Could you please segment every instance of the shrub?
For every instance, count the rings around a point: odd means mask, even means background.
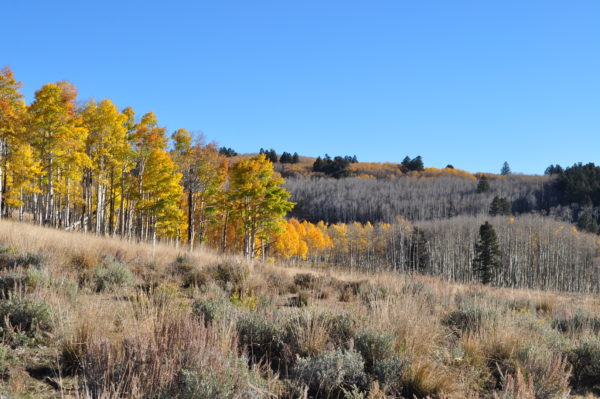
[[[330,337],[329,335],[331,326],[329,314],[323,313],[318,313],[311,310],[304,310],[292,313],[287,319],[285,327],[286,331],[285,341],[290,345],[294,352],[304,357],[317,355],[323,352],[328,346],[330,342]]]
[[[339,300],[342,302],[349,302],[361,294],[368,290],[369,286],[368,281],[353,281],[351,282],[343,282],[338,285],[340,291]]]
[[[182,284],[183,288],[197,287],[200,288],[204,287],[209,283],[210,277],[207,272],[207,271],[195,268],[194,268],[183,275],[183,280]]]
[[[348,349],[350,343],[356,332],[356,322],[353,317],[348,314],[338,314],[330,318],[329,325],[329,334],[332,342],[335,347],[343,347]]]
[[[308,306],[309,302],[309,295],[305,292],[301,292],[297,294],[299,295],[293,296],[288,298],[287,305],[291,307],[298,307],[300,308]]]
[[[221,319],[231,311],[231,307],[227,301],[220,299],[202,299],[194,302],[192,306],[192,311],[194,315],[198,317],[202,317],[206,325],[212,323],[213,321]]]
[[[24,333],[30,337],[34,337],[40,332],[48,332],[52,330],[52,313],[49,307],[43,302],[27,298],[21,298],[13,297],[0,302],[0,333],[3,334],[11,329]]]
[[[244,284],[247,279],[249,271],[246,267],[229,263],[225,263],[209,268],[210,272],[213,278],[226,290],[231,291],[238,289]]]
[[[296,274],[294,277],[294,284],[302,288],[307,289],[313,289],[316,285],[318,281],[317,277],[312,274],[306,273],[299,273],[301,274]]]
[[[410,362],[406,359],[401,359],[397,357],[391,357],[391,358],[375,360],[372,371],[373,376],[378,380],[384,390],[385,391],[395,396],[399,396],[402,392],[403,388],[403,378],[410,364]]]
[[[173,272],[176,274],[185,274],[190,271],[196,268],[196,262],[191,257],[184,255],[178,255],[172,265]]]
[[[571,375],[571,367],[567,359],[561,356],[546,356],[536,355],[529,357],[525,363],[524,368],[528,377],[528,381],[532,381],[536,399],[565,399],[569,397],[570,389],[569,382]]]
[[[237,358],[227,359],[227,366],[228,370],[215,370],[208,368],[204,368],[197,370],[184,369],[178,375],[175,384],[166,397],[175,397],[179,399],[214,398],[226,398],[253,399],[259,397],[259,392],[264,393],[260,386],[265,385],[260,376],[252,370],[249,370],[243,359]]]
[[[134,279],[134,275],[127,266],[115,261],[106,266],[96,269],[95,276],[95,286],[97,292],[106,291],[110,291],[130,285]]]
[[[367,370],[371,370],[375,362],[374,361],[387,359],[392,357],[394,353],[394,335],[384,332],[380,332],[368,329],[359,334],[355,339],[355,348],[362,356],[364,358]]]
[[[10,294],[14,292],[19,288],[25,286],[25,277],[21,275],[17,274],[9,274],[5,275],[0,275],[0,298],[7,298]]]
[[[268,320],[263,314],[253,312],[244,314],[238,319],[237,326],[240,346],[247,351],[250,363],[257,364],[263,361],[268,362],[273,370],[287,375],[289,367],[294,361],[290,347],[285,341],[285,329],[282,323],[279,323]]]
[[[273,396],[264,380],[253,370],[248,369],[246,359],[238,357],[232,334],[227,333],[223,336],[214,332],[182,313],[163,313],[153,322],[150,329],[140,329],[129,332],[126,337],[115,339],[105,332],[84,335],[82,345],[75,351],[80,353],[79,373],[83,382],[80,393],[83,397],[104,398],[123,398],[128,397],[151,398],[202,398],[206,397],[229,398],[251,398],[260,397],[259,391],[267,397]]]
[[[580,344],[568,352],[567,357],[573,368],[573,385],[577,387],[592,387],[600,382],[600,339],[599,337],[583,339]]]
[[[253,294],[252,290],[248,290],[236,289],[230,297],[230,301],[233,305],[246,308],[250,310],[256,310],[258,306],[259,302],[259,298]]]
[[[319,397],[336,396],[340,396],[344,390],[351,390],[355,388],[364,388],[367,382],[367,378],[364,369],[364,362],[359,353],[349,350],[338,350],[334,351],[327,351],[318,356],[299,360],[293,370],[293,374],[299,382],[307,386],[312,395]]]
[[[402,384],[404,396],[410,398],[435,398],[442,397],[454,391],[455,387],[454,382],[451,375],[441,368],[430,363],[421,363],[419,364],[412,364],[407,368],[403,375]]]
[[[97,253],[90,251],[81,251],[72,256],[71,261],[71,265],[77,270],[82,271],[94,269],[99,265],[99,257]]]
[[[9,373],[11,368],[9,362],[8,356],[9,352],[9,348],[6,346],[2,344],[0,344],[0,381],[8,378],[10,373]]]
[[[496,320],[498,314],[491,308],[486,308],[479,305],[471,305],[452,312],[443,319],[443,323],[458,333],[473,332],[478,331],[487,324]]]
[[[519,298],[512,300],[507,303],[509,309],[521,313],[525,313],[530,312],[534,309],[534,305],[533,304],[530,300],[523,298]]]
[[[554,303],[549,300],[545,299],[536,302],[535,307],[537,313],[543,315],[550,315],[552,312],[554,308]]]
[[[10,252],[0,253],[0,269],[13,269],[19,267],[38,267],[42,266],[43,258],[41,255],[34,253],[28,253],[20,255]]]
[[[579,310],[576,314],[570,317],[559,318],[555,318],[552,322],[552,326],[558,330],[562,332],[568,332],[570,333],[585,330],[583,329],[588,329],[596,333],[600,332],[600,318],[592,316]]]

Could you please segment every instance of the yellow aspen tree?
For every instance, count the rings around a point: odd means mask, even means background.
[[[153,154],[155,150],[165,152],[167,144],[166,132],[165,128],[158,126],[157,118],[152,111],[142,116],[140,122],[136,124],[131,134],[130,140],[132,145],[134,166],[129,176],[129,190],[128,196],[131,213],[136,212],[129,217],[129,227],[128,229],[131,233],[135,222],[135,232],[138,239],[147,240],[152,233],[154,215],[150,214],[150,209],[145,205],[152,201],[149,197],[150,194],[146,191],[147,183],[145,179],[148,175],[146,171],[147,165],[151,155],[156,158],[157,154]]]
[[[19,220],[23,220],[24,216],[24,196],[39,192],[39,188],[35,183],[36,179],[42,172],[40,163],[34,156],[32,148],[29,144],[22,142],[18,142],[11,145],[11,150],[6,161],[7,169],[7,179],[6,204],[8,206],[19,208]]]
[[[275,238],[272,248],[275,256],[284,258],[288,258],[295,256],[305,257],[306,252],[301,249],[300,238],[295,226],[291,221],[288,221],[283,223],[281,231]],[[307,248],[305,244],[303,248]]]
[[[89,131],[86,143],[86,152],[91,161],[91,166],[86,169],[86,198],[95,199],[95,207],[93,228],[94,232],[104,234],[107,230],[112,233],[114,218],[115,185],[120,170],[122,170],[129,147],[127,139],[127,129],[125,125],[128,117],[120,112],[110,100],[106,99],[98,103],[92,101],[88,103],[82,113],[84,125]]]
[[[222,199],[222,193],[227,176],[227,163],[226,158],[219,154],[216,145],[212,144],[205,145],[200,137],[193,143],[192,137],[186,129],[180,129],[172,134],[173,146],[172,156],[179,167],[179,171],[183,176],[182,182],[186,196],[187,220],[187,238],[190,250],[193,250],[196,237],[201,245],[205,239],[208,223],[214,222],[217,214],[217,205]]]
[[[87,129],[81,125],[81,119],[76,111],[75,101],[77,94],[75,87],[67,82],[59,82],[55,84],[47,84],[35,93],[35,100],[29,107],[28,112],[29,116],[28,127],[33,137],[33,145],[42,164],[43,174],[40,180],[40,190],[43,194],[42,201],[37,201],[34,210],[34,217],[38,222],[57,226],[59,221],[59,213],[56,205],[55,188],[58,182],[67,174],[67,178],[72,181],[81,174],[83,167],[89,163],[85,150],[85,142],[87,135]],[[67,200],[64,206],[69,207]]]
[[[155,243],[157,235],[165,237],[177,237],[184,227],[184,219],[183,212],[180,206],[180,202],[183,192],[183,188],[180,184],[182,176],[177,170],[177,166],[173,161],[168,153],[164,149],[155,148],[150,153],[144,170],[143,181],[144,183],[142,189],[144,194],[143,199],[139,205],[140,209],[146,211],[150,218],[152,239],[153,243]]]
[[[23,128],[23,124],[26,113],[26,108],[22,94],[18,91],[22,88],[22,83],[16,80],[13,73],[9,67],[5,67],[0,70],[0,219],[5,212],[4,205],[3,193],[6,189],[4,185],[7,163],[7,159],[10,149],[10,142],[21,141],[24,132]]]
[[[278,174],[274,172],[272,163],[265,158],[264,154],[239,161],[231,167],[228,197],[233,214],[240,219],[244,243],[243,252],[246,257],[251,258],[255,255],[255,242],[257,238],[265,239],[270,234],[279,227],[284,215],[293,208],[293,203],[289,201],[290,193],[281,186],[284,181]]]

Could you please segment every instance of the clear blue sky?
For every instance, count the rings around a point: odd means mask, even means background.
[[[129,1],[6,1],[2,4],[2,43],[0,65],[10,65],[23,84],[27,102],[44,83],[67,79],[78,87],[81,99],[110,97],[119,107],[132,106],[139,115],[152,109],[170,131],[181,127],[202,132],[210,139],[241,152],[255,152],[262,147],[314,156],[356,154],[361,161],[401,161],[405,155],[422,155],[427,166],[443,167],[448,163],[472,171],[498,171],[505,159],[516,172],[541,173],[549,163],[600,162],[600,1],[480,1],[415,0],[411,1],[308,1]]]

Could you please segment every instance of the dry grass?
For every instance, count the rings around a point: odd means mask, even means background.
[[[34,253],[43,256],[42,266],[0,271],[0,276],[12,273],[23,277],[18,296],[44,303],[52,310],[52,329],[24,336],[17,330],[3,330],[1,338],[8,355],[0,359],[0,368],[8,366],[9,376],[0,381],[0,394],[21,397],[157,398],[162,397],[282,397],[295,398],[312,392],[292,374],[298,359],[356,359],[355,341],[366,330],[392,337],[389,349],[364,355],[366,378],[355,379],[362,385],[349,387],[345,397],[391,398],[395,397],[565,399],[573,392],[591,398],[599,389],[590,378],[595,368],[585,368],[586,385],[573,380],[570,354],[584,342],[599,342],[591,321],[579,328],[562,332],[552,326],[558,321],[583,313],[590,321],[600,318],[600,298],[584,295],[518,290],[448,283],[434,277],[398,275],[390,273],[372,275],[306,267],[259,263],[248,265],[242,259],[199,250],[191,254],[169,245],[150,245],[60,231],[5,221],[0,223],[0,244],[18,253]],[[97,270],[114,261],[133,272],[135,282],[98,292],[92,282]],[[216,308],[215,319],[208,324],[192,309],[198,299]],[[578,371],[595,357],[589,346],[579,350]],[[309,306],[300,309],[290,306],[290,298],[305,294]],[[344,375],[352,370],[314,369],[314,375]],[[306,367],[337,367],[335,362],[303,362]],[[348,363],[354,373],[363,365]],[[321,392],[343,392],[324,387]]]

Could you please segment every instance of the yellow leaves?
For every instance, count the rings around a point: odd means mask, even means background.
[[[306,243],[301,239],[300,235],[296,229],[298,225],[296,220],[296,224],[289,222],[285,223],[283,232],[277,237],[273,246],[276,255],[285,258],[289,258],[293,256],[297,256],[303,259],[305,259],[308,249]]]
[[[126,126],[127,116],[119,112],[115,105],[110,100],[106,99],[97,104],[93,101],[87,104],[86,108],[82,111],[83,124],[89,131],[86,146],[86,151],[92,162],[93,170],[98,173],[98,178],[106,180],[105,172],[108,168],[120,168],[125,161],[125,155],[128,150],[129,146],[126,135]]]

